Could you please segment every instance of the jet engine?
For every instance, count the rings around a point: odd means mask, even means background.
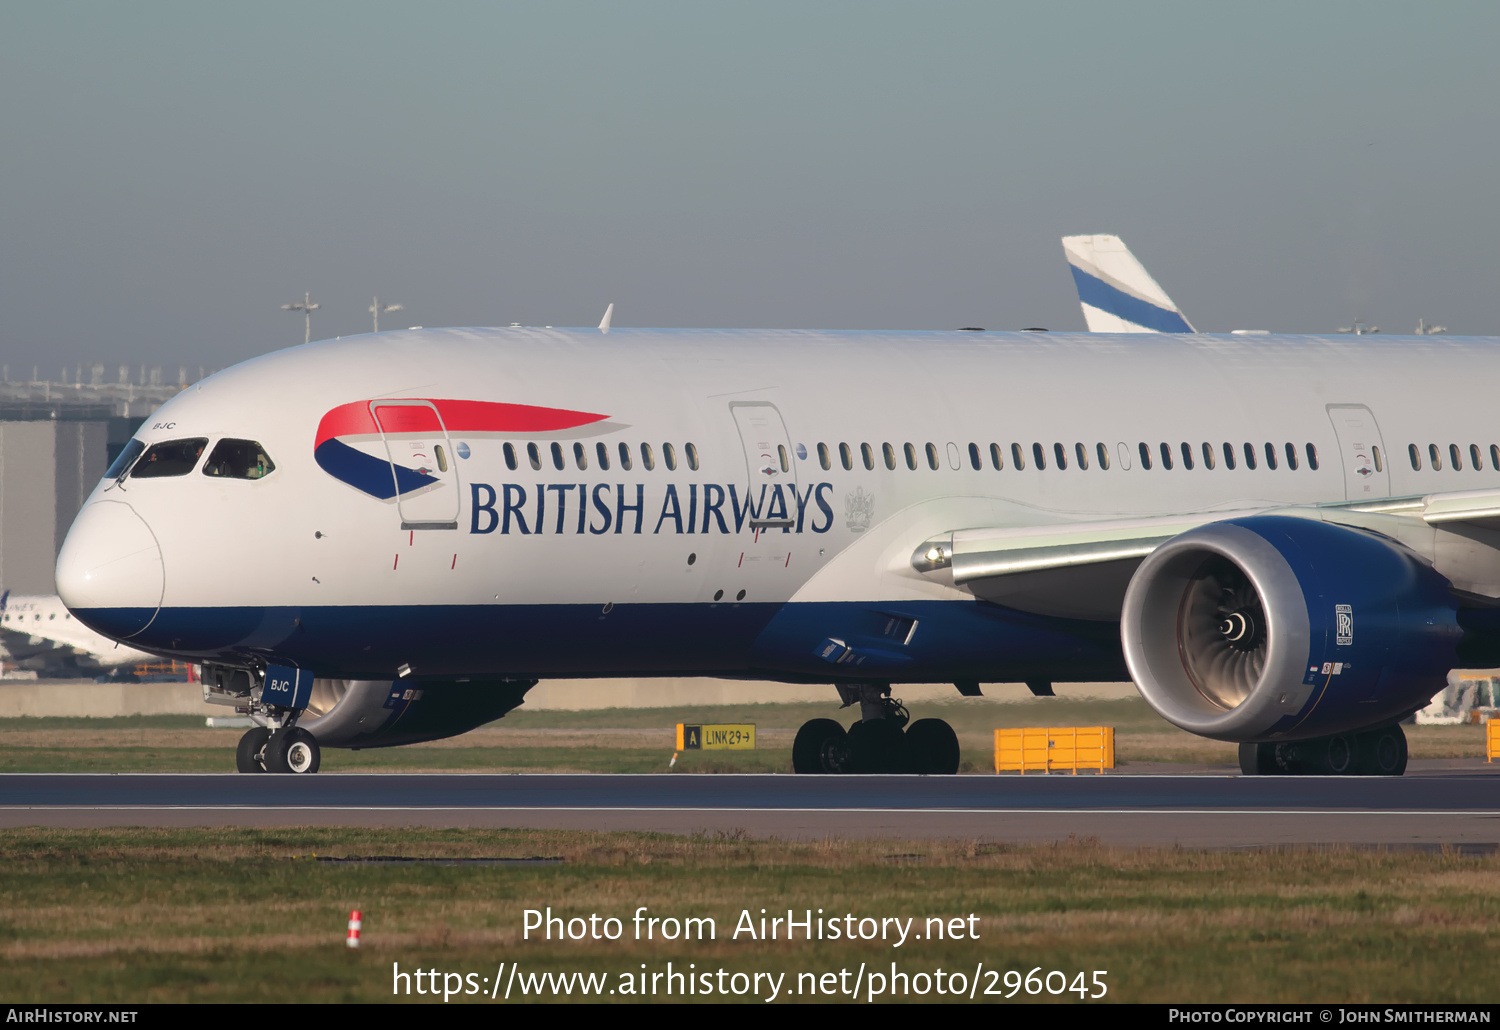
[[[474,678],[445,680],[356,680],[315,678],[308,706],[296,726],[311,733],[321,746],[356,749],[395,746],[455,736],[499,718],[520,705],[535,679]],[[202,669],[205,701],[248,711],[257,703],[259,690],[249,670],[205,664]]]
[[[535,685],[535,680],[475,679],[457,681],[353,680],[315,679],[308,709],[297,725],[313,734],[321,746],[340,748],[369,748],[395,746],[455,736],[499,718],[521,704],[526,691]]]
[[[1447,672],[1457,665],[1456,646],[1462,635],[1448,581],[1404,546],[1372,532],[1293,516],[1256,516],[1205,525],[1172,538],[1149,555],[1134,574],[1124,600],[1121,628],[1125,660],[1142,695],[1167,721],[1198,735],[1240,743],[1302,740],[1390,724],[1425,704],[1444,685]]]

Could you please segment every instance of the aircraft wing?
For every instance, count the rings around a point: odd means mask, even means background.
[[[1458,591],[1472,598],[1500,600],[1500,491],[1480,490],[1301,507],[1269,507],[1019,528],[975,528],[958,530],[923,541],[912,553],[911,566],[923,575],[951,575],[953,584],[987,601],[1047,616],[1111,621],[1119,617],[1126,588],[1137,567],[1157,547],[1180,534],[1207,524],[1261,515],[1278,515],[1312,519],[1376,532],[1400,542],[1451,580]]]

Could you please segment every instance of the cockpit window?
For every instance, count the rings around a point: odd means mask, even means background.
[[[150,446],[131,471],[130,478],[160,478],[186,475],[192,471],[207,444],[207,438],[195,438],[158,443]]]
[[[209,476],[254,480],[262,478],[274,470],[275,466],[260,444],[254,441],[233,439],[223,439],[217,443],[204,466],[203,473]]]
[[[106,471],[105,478],[111,480],[117,480],[124,477],[132,464],[146,449],[146,445],[138,439],[131,439]]]

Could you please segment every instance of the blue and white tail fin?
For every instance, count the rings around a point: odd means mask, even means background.
[[[1119,333],[1192,333],[1196,331],[1165,292],[1116,235],[1080,235],[1063,237],[1062,241],[1089,331]]]

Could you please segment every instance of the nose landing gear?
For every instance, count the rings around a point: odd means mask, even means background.
[[[793,745],[793,768],[795,773],[850,774],[907,773],[949,775],[956,773],[961,759],[957,737],[950,725],[939,719],[922,719],[908,726],[910,715],[900,701],[890,698],[888,685],[838,686],[847,706],[858,701],[863,717],[846,731],[838,722],[827,718],[810,720],[799,729]]]
[[[295,726],[287,726],[276,730],[264,727],[256,727],[246,732],[239,742],[236,755],[236,769],[242,773],[286,773],[309,774],[318,772],[321,756],[317,741],[309,731]]]

